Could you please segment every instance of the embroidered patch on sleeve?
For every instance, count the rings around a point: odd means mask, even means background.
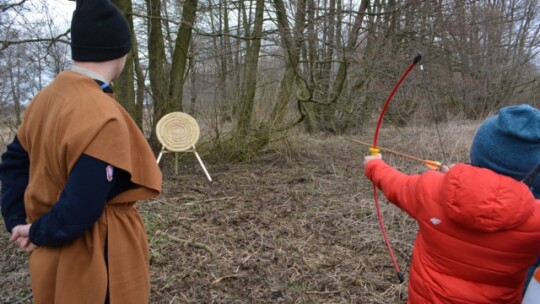
[[[113,167],[112,165],[108,165],[106,168],[106,177],[109,182],[113,180]]]
[[[435,217],[434,217],[430,219],[431,223],[435,225],[438,225],[442,223],[442,220],[439,219]]]

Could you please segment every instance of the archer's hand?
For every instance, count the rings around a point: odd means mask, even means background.
[[[442,165],[441,167],[441,171],[442,173],[446,173],[456,164],[451,164],[449,165]]]
[[[36,249],[38,246],[34,244],[30,241],[29,235],[30,229],[31,224],[27,224],[25,225],[21,225],[15,226],[12,230],[12,234],[10,240],[12,242],[16,243],[20,248],[22,250],[28,253],[29,253]]]
[[[364,162],[364,166],[368,164],[371,161],[377,159],[382,159],[382,155],[379,153],[375,155],[369,155],[365,157]]]

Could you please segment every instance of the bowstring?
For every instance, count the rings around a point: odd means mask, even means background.
[[[440,133],[438,121],[438,113],[433,103],[434,103],[432,95],[428,88],[429,88],[429,84],[427,79],[426,76],[426,72],[424,68],[423,64],[420,64],[420,68],[422,72],[422,76],[425,87],[425,89],[427,92],[428,98],[428,102],[430,106],[432,114],[434,118],[435,122],[435,126],[439,144],[440,150],[441,148],[442,158],[442,164],[447,164],[447,160],[445,150],[442,141],[442,137]]]

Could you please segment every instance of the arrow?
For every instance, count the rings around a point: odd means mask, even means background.
[[[439,169],[442,165],[439,161],[429,160],[423,159],[407,154],[386,148],[383,148],[379,146],[378,149],[382,151],[383,151],[403,157],[411,160],[418,161],[423,163],[430,169],[435,170]],[[370,147],[371,147],[371,144],[359,140],[351,139],[353,138],[344,137],[344,139],[360,144]]]

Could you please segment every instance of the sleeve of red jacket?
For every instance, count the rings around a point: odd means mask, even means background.
[[[406,212],[414,218],[418,207],[419,190],[420,175],[408,175],[400,172],[387,164],[382,160],[375,159],[369,162],[365,167],[365,174],[383,193],[388,200]]]

